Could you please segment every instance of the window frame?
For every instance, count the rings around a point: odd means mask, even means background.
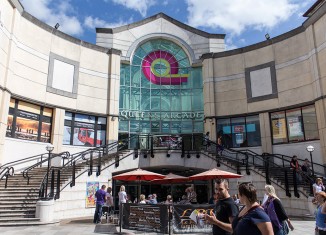
[[[311,141],[320,140],[318,125],[318,121],[316,122],[317,126],[317,128],[318,138],[306,140],[305,124],[303,119],[303,115],[302,110],[307,107],[312,106],[313,106],[315,110],[315,116],[317,121],[317,119],[316,108],[314,104],[309,104],[311,105],[307,105],[298,107],[294,107],[286,109],[280,110],[273,112],[269,112],[269,119],[270,125],[271,137],[272,145],[278,145],[296,143],[301,143]],[[288,123],[288,119],[287,112],[288,112],[295,109],[299,109],[300,111],[301,117],[300,115],[301,126],[303,134],[303,140],[301,141],[290,141],[289,136]],[[284,112],[285,123],[286,129],[285,131],[287,136],[286,137],[286,142],[278,143],[274,143],[273,129],[272,124],[272,114],[278,112]]]

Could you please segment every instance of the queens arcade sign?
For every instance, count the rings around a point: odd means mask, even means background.
[[[139,118],[142,119],[154,119],[158,120],[163,119],[199,119],[199,120],[203,118],[203,113],[201,112],[149,112],[129,111],[120,111],[119,114],[120,118],[127,119]]]

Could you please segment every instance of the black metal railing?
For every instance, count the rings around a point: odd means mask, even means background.
[[[127,139],[118,141],[102,146],[91,148],[81,152],[73,154],[67,159],[61,167],[51,167],[49,171],[49,176],[45,174],[41,183],[39,191],[39,197],[45,200],[56,199],[60,199],[60,192],[69,185],[71,187],[75,186],[76,178],[87,172],[89,176],[93,174],[96,170],[96,176],[99,176],[103,170],[109,166],[102,166],[103,160],[116,160],[109,165],[117,164],[119,160],[119,154],[130,148],[130,140],[136,137],[132,137]],[[69,177],[71,177],[71,181],[62,187],[61,186],[62,181],[61,174],[65,174],[63,173],[68,173]],[[87,169],[78,174],[78,169],[77,167],[83,164],[87,164]],[[47,182],[51,179],[50,183]],[[118,156],[118,159],[115,158]]]
[[[264,177],[266,181],[266,184],[270,184],[272,179],[276,177],[275,172],[282,172],[283,176],[278,178],[284,185],[279,184],[277,179],[272,181],[285,190],[287,196],[291,197],[290,189],[292,186],[294,193],[295,197],[300,197],[300,193],[307,197],[309,197],[307,193],[298,189],[299,183],[297,181],[296,172],[291,169],[290,166],[291,157],[284,155],[280,156],[276,154],[271,154],[265,153],[260,155],[250,150],[243,150],[239,151],[232,149],[224,148],[218,145],[212,141],[208,141],[202,136],[203,142],[206,142],[206,146],[203,149],[211,154],[215,155],[217,164],[218,164],[221,159],[232,161],[236,168],[237,173],[240,173],[240,167],[245,167],[246,173],[249,174],[253,167],[258,169],[264,173]],[[303,186],[309,186],[312,180],[311,177],[307,175],[303,175],[303,181],[301,182]],[[312,194],[311,189],[309,194]],[[318,165],[320,164],[312,163]]]
[[[2,168],[2,170],[0,172],[0,181],[4,179],[5,179],[5,188],[7,188],[7,185],[9,177],[14,175],[14,168],[12,166],[8,166],[4,168]]]
[[[36,163],[30,166],[23,170],[23,176],[26,180],[27,178],[27,184],[29,184],[30,180],[30,179],[32,176],[31,174],[32,170],[37,169],[35,168],[40,168],[43,166],[41,165],[47,164],[49,168],[49,161],[50,161],[55,158],[60,158],[60,164],[62,164],[64,163],[64,159],[68,159],[70,155],[70,153],[66,151],[65,152],[57,153],[58,154],[52,153],[46,153],[46,155],[47,157],[44,156],[45,154],[43,154],[39,162]],[[62,158],[62,163],[61,161]]]

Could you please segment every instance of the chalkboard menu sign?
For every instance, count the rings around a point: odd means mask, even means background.
[[[156,205],[136,204],[132,204],[128,203],[123,205],[123,223],[122,227],[125,229],[137,230],[157,232],[164,233],[168,233],[168,206],[164,205]]]

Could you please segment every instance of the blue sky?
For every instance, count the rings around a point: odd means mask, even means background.
[[[96,35],[95,28],[113,28],[135,22],[156,14],[162,12],[179,21],[204,31],[211,33],[221,33],[226,34],[226,49],[228,50],[249,45],[265,40],[265,34],[268,32],[272,38],[283,33],[284,33],[301,25],[306,19],[302,15],[316,0],[159,0],[45,0],[21,0],[25,10],[52,27],[58,22],[60,26],[59,30],[82,40],[95,44],[96,42]]]

